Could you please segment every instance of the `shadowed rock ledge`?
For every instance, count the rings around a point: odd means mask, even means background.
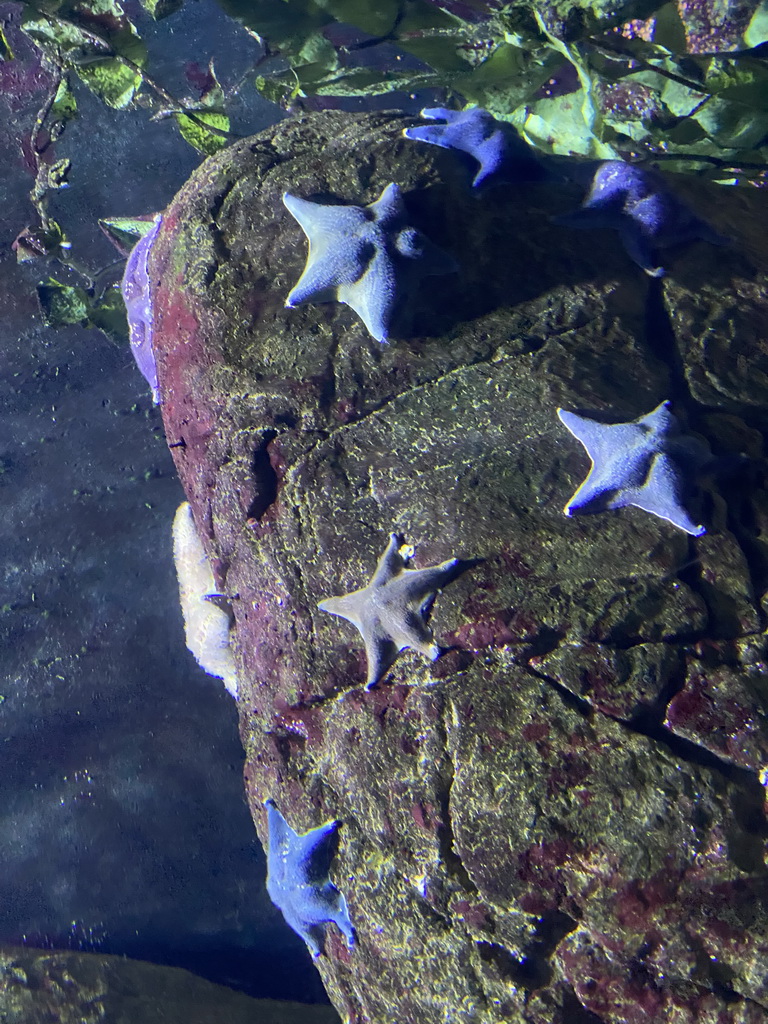
[[[452,153],[407,142],[400,115],[326,113],[285,121],[203,163],[170,206],[150,258],[158,367],[166,436],[221,588],[233,601],[246,788],[258,833],[266,841],[264,799],[271,796],[299,833],[335,817],[343,822],[331,877],[346,897],[358,941],[352,952],[332,926],[318,966],[335,1007],[352,1024],[591,1024],[673,1020],[682,1024],[751,1024],[768,1020],[768,900],[763,772],[768,756],[764,595],[768,579],[761,434],[768,421],[766,194],[683,181],[673,186],[735,244],[725,250],[698,243],[668,254],[669,278],[651,282],[627,258],[613,233],[568,231],[551,220],[580,202],[579,190],[543,184],[504,186],[473,196],[470,170]],[[422,283],[411,335],[383,346],[370,338],[353,310],[336,303],[283,308],[304,266],[307,242],[280,200],[283,191],[324,202],[371,203],[391,180],[401,185],[411,223],[460,262],[461,273]],[[555,417],[558,406],[618,421],[641,416],[669,397],[688,428],[704,436],[732,473],[702,491],[696,513],[709,532],[696,541],[637,508],[568,520],[562,507],[586,472],[586,458]],[[318,600],[365,585],[392,530],[415,546],[418,568],[454,557],[482,560],[438,595],[431,621],[437,641],[451,649],[436,663],[405,651],[383,683],[366,693],[362,641],[350,624],[316,610]]]
[[[252,998],[204,980],[184,970],[94,953],[52,951],[0,946],[0,1018],[4,1024],[158,1024],[334,1024],[338,1019],[332,1008]]]

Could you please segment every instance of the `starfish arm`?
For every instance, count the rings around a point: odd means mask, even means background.
[[[649,243],[658,247],[681,244],[700,237],[699,230],[702,221],[690,210],[666,189],[663,183],[659,183],[657,190],[640,199],[627,209],[631,218],[638,226]]]
[[[423,108],[420,112],[420,116],[426,119],[433,120],[442,120],[451,123],[462,117],[463,111],[458,111],[446,108],[437,107],[433,108]]]
[[[445,150],[452,150],[457,147],[445,134],[446,125],[417,125],[413,128],[407,128],[403,130],[404,137],[412,139],[416,142],[428,142],[432,145],[438,145]]]
[[[395,660],[399,651],[397,644],[390,637],[376,637],[366,641],[367,672],[366,689],[371,689],[384,676]]]
[[[457,568],[460,564],[460,559],[453,558],[437,565],[415,570],[408,570],[395,580],[392,585],[409,605],[423,605],[425,599],[433,595],[449,583],[455,577]]]
[[[707,532],[703,525],[694,523],[682,503],[682,492],[684,483],[679,469],[667,455],[660,453],[655,458],[645,484],[636,490],[625,492],[623,504],[631,504],[668,521],[690,535],[699,536]]]
[[[309,301],[317,302],[334,300],[337,290],[348,286],[348,282],[361,272],[359,267],[353,259],[325,258],[327,256],[311,249],[304,271],[286,299],[286,306],[292,308]]]
[[[320,944],[314,933],[319,929],[311,925],[307,927],[300,922],[293,924],[289,923],[294,931],[303,939],[314,961],[322,955],[322,949]]]
[[[383,343],[387,342],[397,300],[397,278],[394,265],[391,258],[385,250],[377,249],[361,279],[351,284],[342,284],[338,290],[338,298],[355,310],[374,339]]]
[[[431,241],[417,229],[405,228],[396,236],[395,247],[399,254],[408,259],[419,260],[418,271],[421,276],[439,275],[457,272],[459,268],[455,260]]]
[[[503,161],[505,146],[505,141],[501,131],[497,130],[487,138],[480,141],[473,146],[472,154],[479,161],[480,166],[472,183],[473,187],[477,187],[485,180],[499,170]]]
[[[593,439],[596,422],[587,418],[561,408],[556,409],[558,417],[571,434],[587,448],[587,438]]]
[[[358,630],[362,630],[362,616],[361,611],[365,601],[365,596],[370,588],[363,589],[349,594],[326,598],[318,603],[317,607],[322,611],[345,618],[355,626]]]
[[[347,946],[351,949],[356,944],[356,931],[351,921],[349,914],[346,900],[342,893],[337,890],[338,896],[333,918],[332,919],[345,937],[347,942]]]
[[[563,512],[569,517],[584,511],[589,510],[589,506],[595,504],[604,496],[605,492],[602,486],[594,481],[594,464],[593,462],[586,478],[573,494],[564,507]]]
[[[309,242],[309,251],[305,267],[299,280],[287,297],[286,306],[293,307],[308,301],[327,301],[335,297],[334,293],[339,286],[351,284],[361,278],[374,251],[374,246],[366,236],[367,219],[363,210],[357,207],[326,206],[298,198],[285,193],[282,201],[300,225]]]
[[[291,841],[296,839],[296,834],[287,822],[272,799],[267,799],[263,804],[267,808],[269,839],[269,849],[268,856],[270,860],[270,872],[282,856],[282,852],[287,849]],[[272,860],[277,861],[273,866]]]
[[[664,268],[655,264],[653,257],[653,248],[640,227],[629,218],[624,218],[618,228],[619,237],[626,252],[630,259],[650,276],[656,278],[663,277],[666,272]]]
[[[681,433],[679,422],[671,411],[671,400],[665,400],[647,414],[635,421],[641,428],[650,430],[657,437],[667,437]]]
[[[638,423],[606,425],[558,408],[558,416],[569,431],[584,447],[590,459],[591,465],[587,476],[565,505],[564,513],[569,516],[585,511],[599,511],[606,508],[620,507],[624,502],[614,495],[621,495],[626,487],[640,486],[645,478],[650,463],[651,453],[644,443],[644,431]]]
[[[559,417],[568,430],[583,446],[595,467],[595,479],[604,479],[606,488],[618,486],[613,480],[619,478],[640,483],[648,469],[648,459],[643,460],[643,455],[651,447],[647,437],[653,432],[644,428],[642,421],[614,424],[607,424],[558,409]]]
[[[353,234],[369,219],[361,207],[346,205],[326,205],[297,197],[285,192],[282,197],[284,204],[312,243],[329,236]]]
[[[394,641],[400,651],[407,648],[414,649],[434,661],[439,655],[440,649],[434,642],[432,631],[425,621],[421,611],[411,608],[403,608],[399,613],[397,625],[393,627]]]
[[[390,183],[385,188],[378,199],[367,207],[377,225],[382,229],[390,228],[398,220],[402,221],[406,212],[400,188],[396,183]]]
[[[370,586],[377,588],[386,583],[403,570],[405,566],[405,560],[400,552],[401,542],[399,535],[394,532],[390,534],[387,546],[380,558],[370,582]]]
[[[530,161],[530,150],[508,126],[498,122],[487,110],[478,107],[459,112],[451,111],[440,108],[422,111],[424,117],[440,116],[447,124],[416,127],[405,131],[406,137],[467,153],[480,164],[472,183],[473,188],[481,184],[501,169],[504,164],[516,160]]]
[[[324,924],[335,923],[346,939],[348,948],[352,948],[356,940],[356,933],[351,921],[344,896],[332,882],[326,879],[324,884],[307,895],[303,910],[303,937],[314,957],[319,956],[322,950],[321,943],[324,938]]]
[[[635,489],[642,486],[649,471],[654,452],[648,448],[623,446],[619,443],[614,451],[602,449],[598,452],[589,449],[591,465],[588,475],[565,506],[564,511],[568,516],[582,512],[594,512],[622,507],[627,503],[624,497],[628,490]]]
[[[579,229],[613,229],[617,227],[622,215],[613,205],[597,203],[592,205],[586,206],[552,218],[554,224]]]

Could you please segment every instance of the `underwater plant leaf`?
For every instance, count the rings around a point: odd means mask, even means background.
[[[725,149],[734,149],[749,150],[759,145],[762,140],[768,137],[768,112],[758,114],[752,107],[717,97],[712,97],[691,116],[717,144]]]
[[[88,318],[90,306],[90,300],[84,289],[60,283],[53,278],[49,278],[48,283],[37,285],[37,294],[45,326],[56,327],[75,324],[83,324]]]
[[[86,85],[107,104],[116,109],[123,109],[130,104],[142,81],[139,69],[145,65],[147,57],[146,47],[116,0],[83,0],[72,13],[73,21],[59,13],[69,9],[58,4],[49,14],[27,6],[23,8],[21,27],[54,63],[72,68]],[[137,67],[127,66],[118,57],[122,57]]]
[[[299,53],[305,40],[319,29],[332,22],[333,18],[312,0],[216,0],[224,12],[265,39],[270,47],[289,55]]]
[[[333,77],[316,85],[311,91],[312,95],[354,97],[375,96],[397,91],[430,87],[439,82],[439,78],[430,72],[420,76],[411,71],[398,72],[392,71],[383,73],[364,69],[356,69],[337,77]]]
[[[138,240],[151,230],[154,224],[154,216],[143,218],[103,218],[98,221],[99,226],[122,255],[127,256]]]
[[[710,92],[735,101],[749,104],[760,110],[768,109],[768,65],[763,61],[745,56],[738,60],[729,60],[716,57],[711,60],[706,71],[705,84]]]
[[[114,285],[106,290],[103,295],[95,299],[83,288],[64,284],[50,277],[47,282],[37,286],[38,298],[45,326],[56,328],[71,325],[99,329],[112,340],[125,342],[128,338],[128,328],[124,305],[118,285]]]
[[[182,6],[185,0],[140,0],[142,6],[150,15],[155,20],[160,20],[179,10]]]
[[[125,306],[119,287],[116,283],[106,290],[103,295],[90,306],[86,326],[97,328],[103,332],[110,340],[118,342],[126,342],[129,337],[129,332]]]
[[[129,106],[142,81],[141,75],[124,65],[118,59],[107,59],[87,66],[79,67],[76,72],[87,86],[108,105],[116,109],[123,109]]]
[[[539,47],[537,51],[527,53],[519,47],[505,42],[496,47],[485,61],[470,72],[454,79],[454,87],[467,101],[484,107],[497,117],[519,125],[524,118],[520,116],[519,109],[532,99],[557,66],[562,63],[562,59],[550,49]]]
[[[60,224],[48,216],[44,227],[31,228],[27,227],[22,230],[13,242],[11,247],[16,254],[16,258],[19,263],[29,262],[43,256],[54,255],[61,257],[62,253],[70,249],[70,244]]]
[[[265,99],[280,106],[284,105],[291,97],[296,95],[296,79],[292,74],[287,82],[285,75],[275,76],[267,76],[259,75],[254,81],[255,88]]]
[[[221,132],[229,133],[230,127],[230,119],[226,111],[224,94],[215,74],[212,60],[208,69],[208,82],[200,98],[199,105],[195,108],[186,107],[193,117],[186,113],[177,112],[175,116],[182,135],[187,142],[204,155],[213,155],[227,145],[229,140]],[[219,131],[210,131],[205,128],[207,124]]]
[[[768,41],[768,2],[762,0],[754,14],[744,34],[744,41],[747,47],[756,47]]]
[[[333,20],[353,25],[370,35],[376,37],[388,36],[394,30],[400,11],[401,5],[400,0],[350,0],[316,0],[316,6],[321,10],[328,13]]]
[[[22,14],[21,26],[25,33],[46,52],[57,56],[63,56],[81,48],[85,51],[93,50],[97,53],[104,53],[103,48],[94,47],[84,32],[68,21],[43,14],[32,8],[25,5]]]
[[[472,65],[473,52],[466,23],[427,2],[406,4],[392,39],[400,50],[424,62],[438,72],[457,73],[467,71]]]
[[[542,98],[529,107],[530,112],[524,123],[524,130],[527,136],[538,141],[539,145],[551,152],[561,154],[578,154],[610,160],[618,155],[615,149],[608,143],[603,141],[602,114],[598,98],[600,79],[589,65],[586,55],[576,43],[570,45],[550,32],[538,10],[534,15],[540,28],[552,47],[570,62],[578,75],[580,90],[562,96]]]
[[[310,33],[304,42],[295,59],[290,62],[295,66],[306,64],[311,64],[330,69],[338,66],[338,55],[336,49],[321,31]]]
[[[181,133],[185,140],[199,152],[205,155],[212,155],[228,145],[227,138],[217,133],[206,130],[205,125],[209,125],[221,131],[228,132],[230,128],[230,119],[225,113],[199,109],[194,111],[195,119],[183,113],[176,113],[175,115]]]
[[[661,100],[668,111],[676,117],[687,117],[695,113],[708,97],[707,92],[694,90],[676,81],[668,79],[662,79],[663,83],[659,91]]]
[[[8,41],[2,25],[0,25],[0,61],[10,61],[15,59],[13,51]]]
[[[471,69],[476,51],[473,47],[471,32],[466,24],[458,17],[425,3],[407,4],[398,23],[392,40],[399,49],[416,57],[438,73],[447,74],[461,74]],[[482,41],[477,43],[478,48],[486,45],[487,35],[485,31]]]
[[[50,115],[54,120],[65,123],[77,116],[77,101],[66,76],[63,76],[58,86],[50,111]]]
[[[652,46],[658,49],[662,48],[669,53],[685,54],[687,50],[687,39],[684,25],[676,2],[667,2],[654,12],[653,41]]]
[[[580,155],[603,159],[614,159],[618,154],[612,145],[597,138],[584,115],[584,102],[583,89],[560,97],[542,99],[531,106],[522,126],[524,134],[536,147],[552,153],[570,155]]]
[[[414,33],[406,39],[399,42],[399,48],[422,61],[437,72],[446,73],[462,73],[468,70],[468,65],[459,48],[460,39],[447,34],[432,34],[424,32],[420,34]]]

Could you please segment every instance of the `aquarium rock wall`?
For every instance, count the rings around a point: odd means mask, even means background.
[[[322,869],[309,862],[272,887],[317,945],[317,965],[332,1001],[349,1024],[588,1024],[673,1020],[682,1024],[751,1024],[768,1019],[765,767],[768,761],[765,593],[768,588],[768,504],[762,484],[762,432],[768,425],[766,192],[670,178],[669,189],[730,242],[697,241],[663,251],[665,277],[651,277],[630,259],[615,229],[586,230],[555,220],[580,208],[584,184],[546,179],[474,189],[471,157],[403,137],[420,120],[391,113],[352,115],[331,111],[289,119],[206,160],[166,209],[149,257],[153,339],[165,431],[222,599],[231,605],[246,788],[257,832],[269,849],[268,815],[280,809],[286,844],[334,839]],[[397,277],[398,311],[385,344],[365,324],[379,287],[336,301],[285,306],[305,267],[308,239],[282,194],[326,205],[370,207],[393,182],[401,190],[414,261],[423,235],[456,269]],[[590,470],[587,454],[557,409],[607,424],[630,424],[669,400],[679,432],[712,456],[670,484],[702,535],[635,505],[571,517],[562,511]],[[388,581],[434,566],[451,569],[408,606],[403,585],[371,627],[370,604],[359,605],[358,624],[317,605],[371,587],[374,603]],[[376,234],[363,245],[313,240],[328,264],[325,299],[345,261],[380,256]],[[329,907],[327,925],[310,898],[314,885]],[[291,903],[291,877],[304,894]]]

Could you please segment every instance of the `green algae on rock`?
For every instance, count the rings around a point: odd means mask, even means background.
[[[216,1020],[231,1024],[338,1024],[338,1018],[330,1007],[256,999],[209,982],[184,970],[101,954],[1,946],[0,951],[0,1017],[5,1024],[108,1024],[210,1024]]]
[[[637,509],[574,521],[560,511],[579,479],[580,457],[556,428],[556,407],[592,409],[630,420],[673,394],[719,456],[738,450],[755,407],[737,392],[702,412],[684,391],[701,337],[673,310],[682,283],[701,305],[749,287],[766,263],[765,246],[716,250],[696,243],[674,255],[665,282],[642,280],[613,237],[589,249],[551,222],[576,198],[569,187],[526,183],[475,199],[448,153],[401,139],[410,120],[392,113],[353,115],[330,112],[286,121],[205,161],[168,209],[151,260],[164,425],[184,487],[231,595],[243,672],[238,696],[247,794],[263,840],[262,801],[272,795],[292,822],[342,818],[346,829],[332,875],[353,909],[358,941],[353,956],[334,932],[317,964],[335,1007],[354,1024],[443,1024],[447,1007],[455,1024],[569,1024],[580,1015],[607,1024],[670,1016],[686,1024],[751,1024],[765,1018],[768,999],[758,965],[768,959],[768,909],[758,896],[765,879],[763,789],[754,766],[763,742],[750,730],[746,760],[731,741],[703,743],[701,708],[684,695],[732,702],[721,728],[737,734],[747,656],[758,691],[768,674],[761,599],[768,577],[759,487],[750,487],[748,513],[713,490],[706,513],[711,532],[695,541]],[[397,179],[412,222],[462,265],[456,287],[416,309],[413,334],[384,348],[340,305],[284,311],[284,296],[301,268],[280,196],[287,188],[364,205]],[[459,553],[483,560],[440,595],[430,625],[453,649],[432,664],[406,651],[385,683],[365,692],[362,657],[315,606],[342,578],[354,580],[381,536],[395,529],[410,538],[427,566]],[[718,230],[743,238],[764,211],[765,197],[693,183],[685,201],[710,204]],[[701,684],[693,656],[709,661]]]

